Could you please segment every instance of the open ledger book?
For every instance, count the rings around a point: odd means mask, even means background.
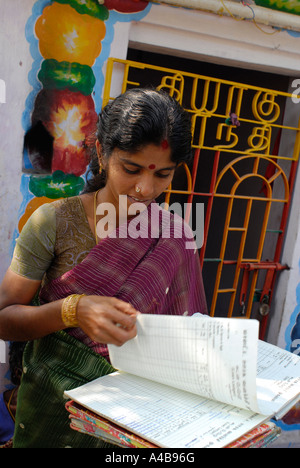
[[[109,352],[112,364],[118,371],[77,388],[65,392],[65,396],[93,412],[149,441],[159,447],[182,448],[224,447],[266,421],[274,417],[280,419],[300,398],[300,357],[277,347],[258,340],[258,322],[254,320],[212,318],[199,315],[191,317],[140,315],[138,319],[138,332],[136,337],[121,347],[109,345]]]

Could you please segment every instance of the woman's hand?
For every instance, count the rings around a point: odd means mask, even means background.
[[[111,344],[121,346],[127,341],[135,337],[137,332],[136,325],[136,319],[139,312],[134,309],[130,304],[113,297],[99,296],[83,296],[79,301],[77,308],[77,318],[79,326],[92,340],[100,343]]]

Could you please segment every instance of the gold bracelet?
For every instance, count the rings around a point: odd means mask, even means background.
[[[64,299],[64,300],[62,304],[61,311],[61,317],[64,324],[67,328],[72,327],[77,327],[78,325],[77,314],[77,306],[80,299],[85,294],[73,294],[68,296]]]

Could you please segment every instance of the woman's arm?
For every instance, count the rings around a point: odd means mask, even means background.
[[[54,332],[66,328],[61,317],[61,310],[63,299],[38,306],[29,305],[38,290],[41,281],[28,279],[8,269],[0,287],[0,340],[27,341],[40,338]],[[77,310],[77,316],[79,325],[92,340],[102,343],[110,343],[119,346],[136,335],[136,329],[135,325],[137,312],[131,305],[113,297],[91,296],[85,296],[80,299]]]
[[[41,282],[37,280],[31,280],[19,275],[8,269],[0,287],[0,338],[4,340],[23,341],[27,341],[41,337],[64,328],[60,313],[62,300],[40,306],[31,306],[29,305],[39,288]]]

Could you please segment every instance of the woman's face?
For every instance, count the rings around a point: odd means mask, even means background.
[[[107,182],[103,192],[106,202],[113,203],[118,213],[119,201],[119,195],[127,195],[127,210],[131,204],[139,202],[147,206],[163,192],[168,187],[172,180],[176,165],[171,159],[171,148],[166,144],[159,146],[153,144],[149,144],[138,151],[133,153],[115,149],[112,153],[105,168],[107,172]]]

